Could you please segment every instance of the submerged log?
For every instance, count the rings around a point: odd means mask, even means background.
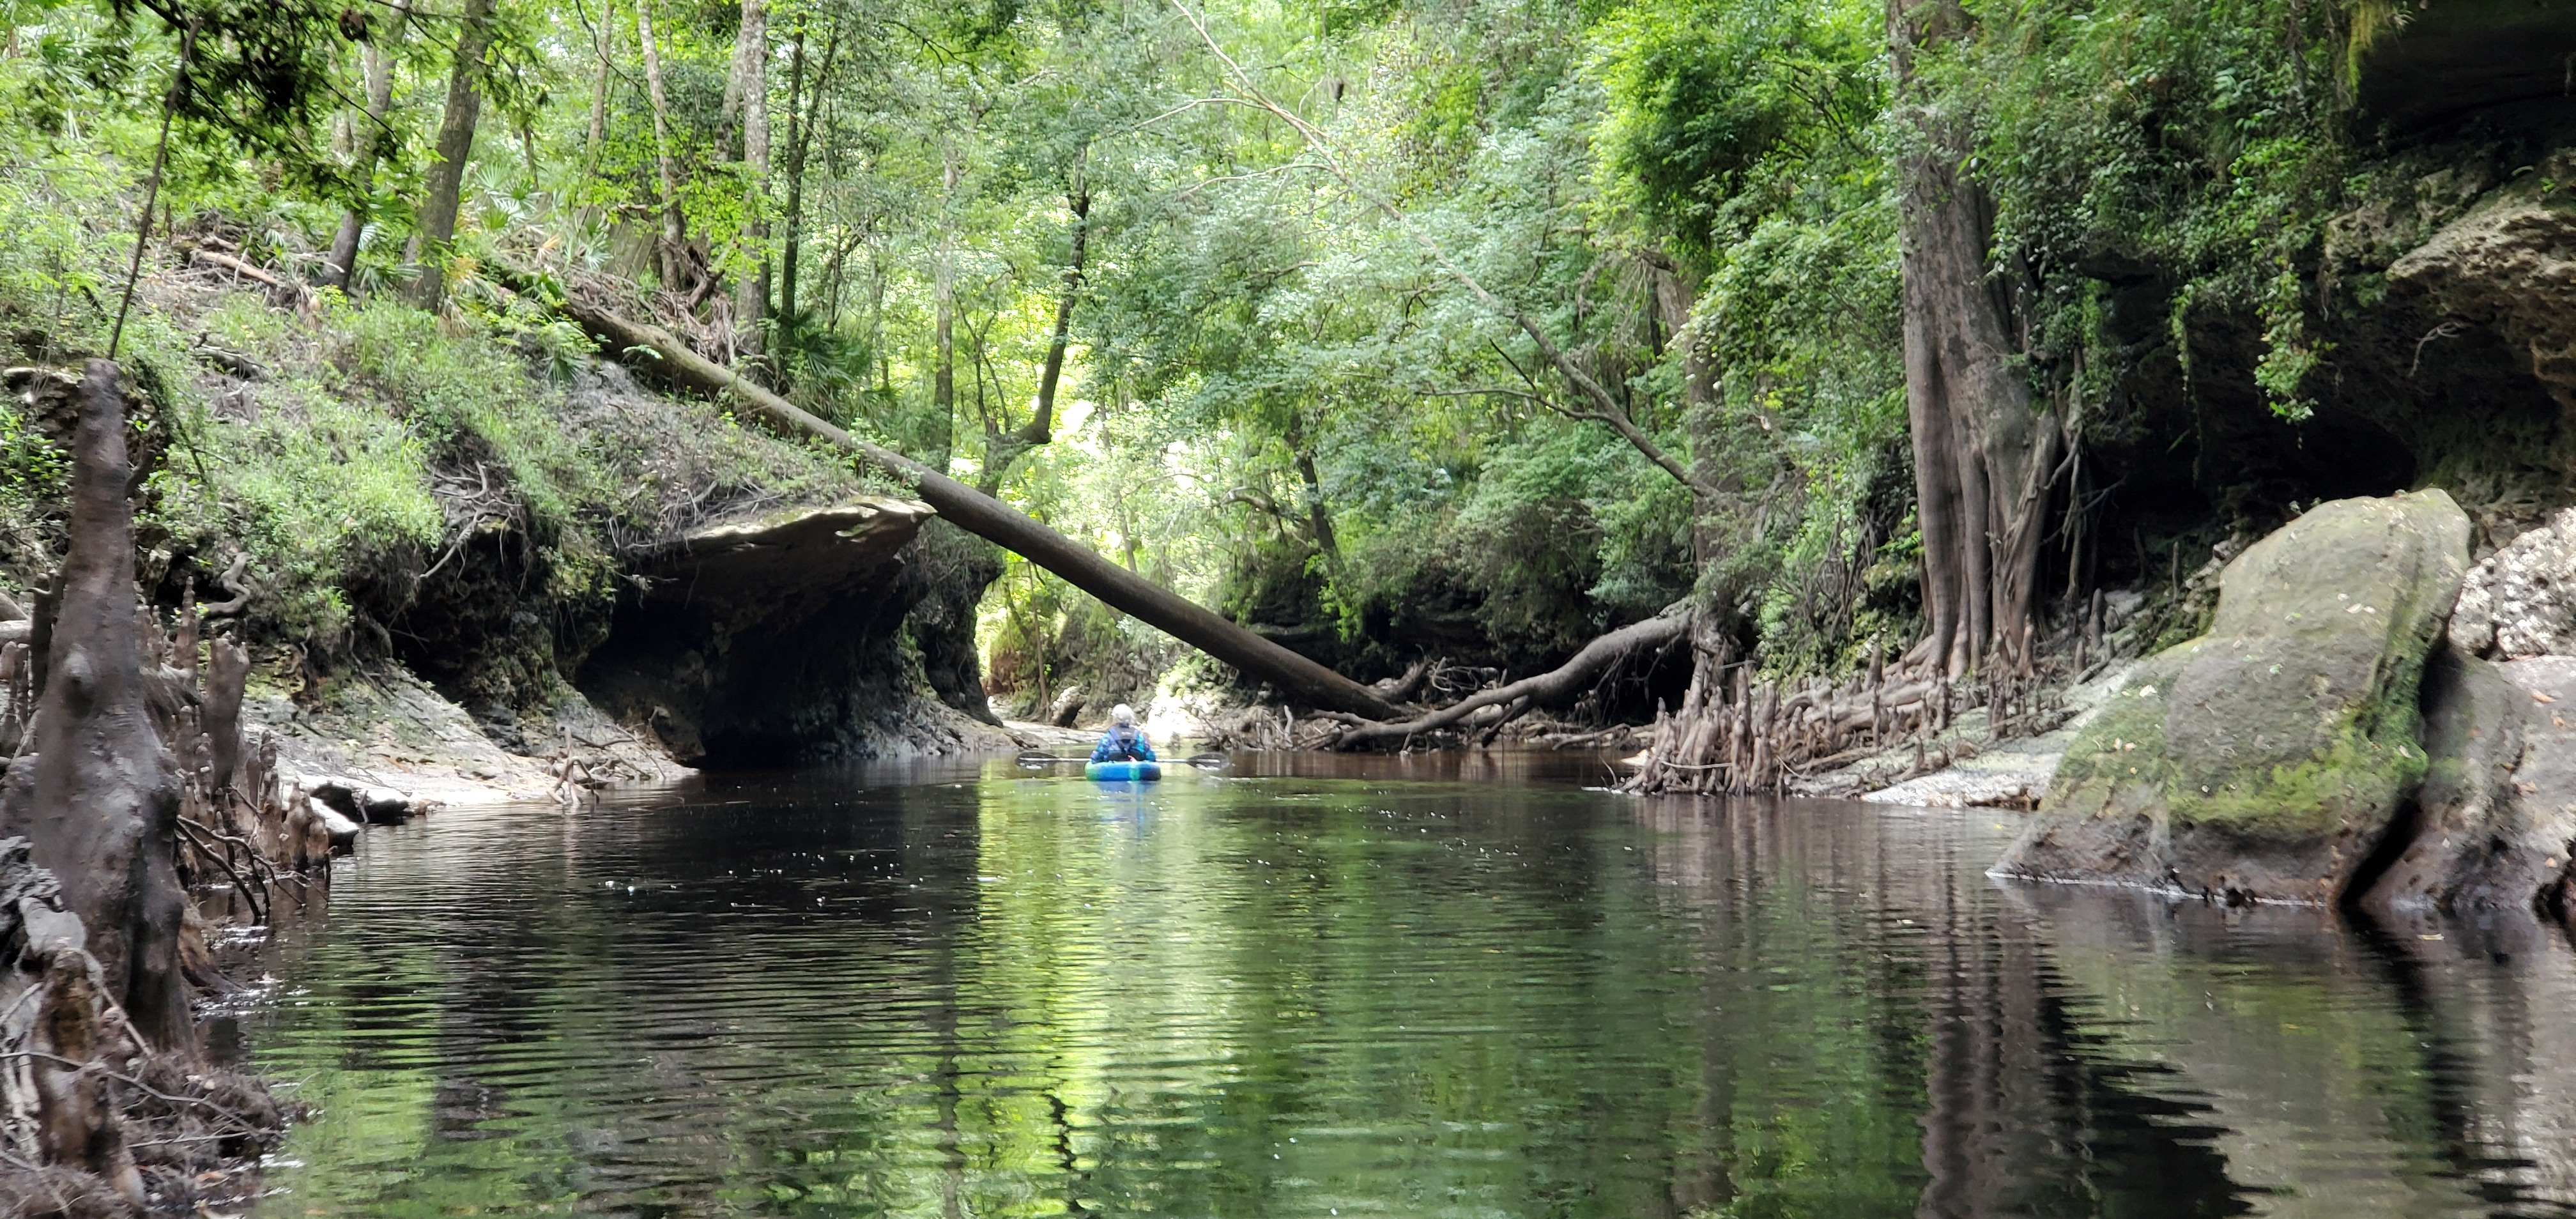
[[[1012,551],[1104,602],[1307,704],[1381,720],[1393,720],[1406,710],[1381,694],[1137,575],[997,500],[905,456],[856,437],[700,355],[671,333],[568,296],[560,307],[570,317],[620,351],[648,350],[661,373],[670,380],[709,393],[728,393],[773,424],[847,449],[914,486],[917,495],[953,524]]]

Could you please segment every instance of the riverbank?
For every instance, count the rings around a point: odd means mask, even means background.
[[[12,755],[0,788],[0,858],[16,861],[0,890],[0,938],[20,946],[0,972],[0,1099],[0,1197],[11,1215],[199,1214],[255,1197],[261,1160],[296,1107],[257,1079],[204,1069],[202,1015],[238,993],[214,948],[274,928],[282,902],[307,911],[329,902],[334,857],[353,849],[365,823],[411,819],[445,804],[533,798],[575,807],[610,783],[671,781],[698,757],[828,758],[858,752],[1002,751],[1009,738],[944,703],[926,667],[941,638],[910,615],[943,594],[919,511],[758,437],[729,452],[670,424],[682,408],[608,372],[551,382],[475,339],[341,315],[288,326],[259,306],[271,345],[188,364],[12,368],[5,412],[24,442],[62,465],[46,494],[0,507],[0,585],[20,587],[0,636],[0,730]],[[542,421],[552,440],[522,435],[498,399],[441,400],[460,369],[493,394],[534,392],[583,439],[681,484],[694,512],[618,541],[621,517],[582,515],[611,469],[565,462],[560,418]],[[747,470],[764,495],[710,521],[704,501]],[[227,413],[197,413],[183,367],[223,384]],[[403,545],[402,513],[422,509],[444,551]],[[795,498],[777,482],[801,460],[820,479]],[[387,392],[397,400],[370,417],[349,394]],[[702,582],[734,597],[657,597]],[[381,379],[332,382],[349,360]],[[620,718],[599,711],[584,686],[617,703]]]

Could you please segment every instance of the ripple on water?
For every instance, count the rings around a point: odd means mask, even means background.
[[[279,989],[241,1023],[242,1052],[320,1105],[273,1173],[275,1214],[624,1213],[1639,1216],[1693,1211],[1816,1215],[2565,1213],[2576,1194],[2576,1035],[2566,943],[2356,930],[2315,912],[2218,910],[2117,893],[2001,887],[1981,874],[2011,832],[1988,813],[1891,812],[1830,804],[1642,804],[1553,782],[1456,782],[1387,758],[1365,775],[1176,776],[1141,792],[995,770],[905,783],[858,773],[722,784],[580,812],[462,808],[369,836],[321,915],[269,949]]]

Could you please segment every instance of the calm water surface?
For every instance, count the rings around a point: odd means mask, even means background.
[[[2014,816],[1807,802],[1641,802],[1587,790],[1599,762],[1555,757],[1258,761],[1122,791],[997,762],[710,781],[562,815],[548,808],[456,809],[368,836],[337,876],[327,916],[283,933],[268,951],[276,986],[233,1030],[239,1052],[320,1109],[280,1153],[264,1215],[1336,1216],[2576,1215],[2576,964],[2565,941],[2526,927],[2358,927],[2316,911],[2232,911],[2113,892],[2004,886],[1985,877]]]

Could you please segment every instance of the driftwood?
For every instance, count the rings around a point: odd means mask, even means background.
[[[210,602],[192,607],[192,612],[202,618],[241,613],[250,602],[250,593],[244,579],[249,559],[247,552],[237,554],[224,573],[217,577],[217,584],[232,595],[227,601]]]
[[[653,366],[668,380],[706,392],[729,394],[771,423],[860,454],[873,464],[913,485],[918,495],[952,523],[1016,553],[1104,602],[1307,704],[1381,720],[1393,720],[1407,713],[1400,703],[1147,580],[993,498],[898,453],[860,439],[696,353],[671,333],[572,297],[562,301],[561,310],[619,352],[650,352]]]
[[[1423,658],[1410,667],[1400,676],[1371,683],[1372,690],[1391,703],[1401,703],[1413,699],[1423,688],[1431,675],[1446,662],[1441,658]]]
[[[1609,666],[1637,650],[1662,646],[1683,636],[1690,626],[1687,617],[1672,615],[1649,619],[1595,638],[1565,664],[1549,672],[1475,693],[1442,709],[1406,720],[1355,724],[1330,741],[1333,749],[1351,749],[1457,727],[1495,728],[1535,705],[1559,700],[1575,692]],[[1470,724],[1470,717],[1489,708],[1499,708],[1494,715]]]
[[[301,305],[309,299],[310,293],[302,284],[259,267],[243,259],[200,247],[190,251],[192,261],[259,283],[268,289],[272,302],[281,305]]]

